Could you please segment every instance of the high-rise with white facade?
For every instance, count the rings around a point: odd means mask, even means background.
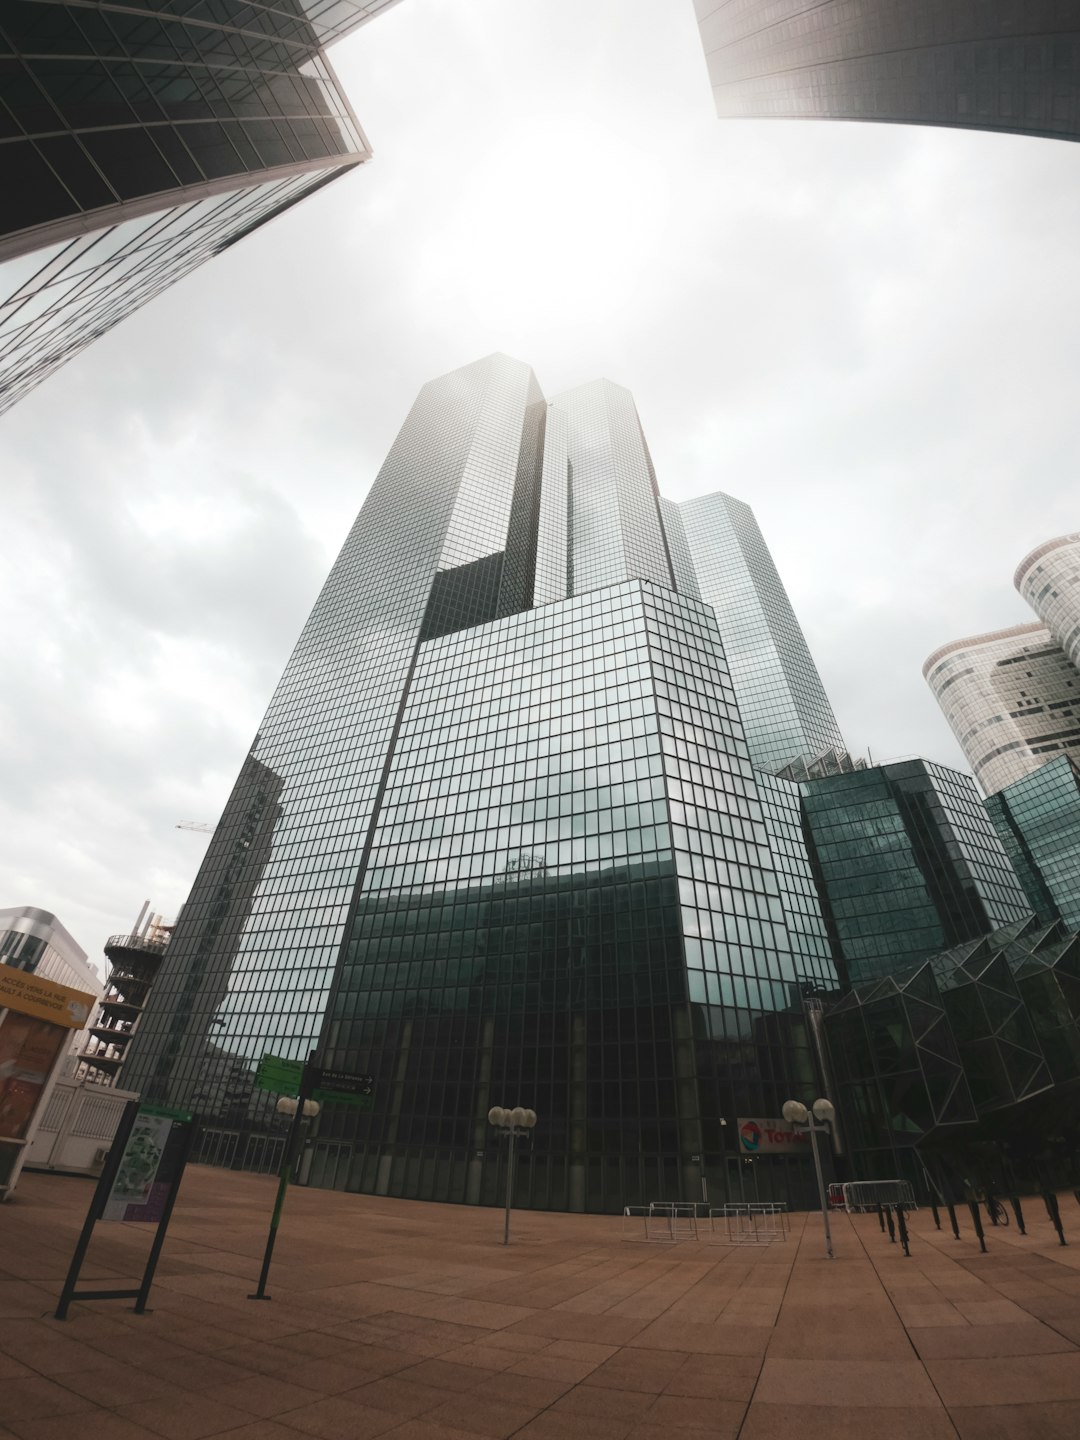
[[[1043,543],[1026,556],[1015,572],[1014,583],[1021,596],[1030,604],[1074,666],[1080,669],[1080,533],[1074,532]]]
[[[682,502],[677,508],[681,532],[701,598],[715,608],[752,760],[760,768],[774,773],[799,760],[844,747],[844,742],[816,666],[785,589],[750,506],[722,492]]]
[[[311,1182],[379,1193],[492,1204],[506,1178],[485,1121],[492,1104],[529,1104],[542,1118],[518,1175],[517,1202],[546,1208],[615,1209],[637,1198],[700,1193],[703,1175],[722,1193],[738,1180],[737,1115],[777,1115],[804,1055],[801,987],[834,983],[827,939],[798,842],[797,791],[761,797],[715,612],[698,580],[686,531],[663,504],[631,394],[603,380],[546,400],[529,366],[496,354],[424,385],[371,490],[286,667],[165,954],[124,1070],[125,1085],[202,1112],[211,1153],[239,1162],[274,1132],[273,1098],[253,1087],[262,1054],[302,1059],[315,1049],[324,1063],[376,1078],[372,1111],[326,1107],[310,1155]],[[811,1185],[805,1159],[777,1159],[770,1194]]]
[[[955,641],[936,650],[924,664],[923,673],[985,794],[991,795],[1031,772],[1057,753],[1080,754],[1080,674],[1046,627],[1038,622]]]
[[[0,8],[0,285],[0,412],[155,295],[313,192],[370,158],[371,150],[322,48],[385,10],[397,0],[293,0],[288,5],[265,0],[158,0],[139,6],[128,0],[6,0]]]
[[[38,907],[20,906],[0,909],[0,962],[68,987],[100,996],[103,988],[100,976],[89,963],[87,955],[55,915]]]
[[[1065,139],[1080,140],[1080,10],[1071,0],[838,0],[694,0],[718,114],[723,117],[786,118],[880,121],[985,129]]]

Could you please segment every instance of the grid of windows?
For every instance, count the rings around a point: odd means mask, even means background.
[[[1080,138],[1080,29],[1074,5],[1060,0],[978,0],[861,0],[694,0],[718,113],[722,116],[858,119],[984,128],[1070,139]]]
[[[790,1074],[792,1038],[767,1018],[790,1007],[797,977],[835,978],[824,946],[799,957],[788,937],[783,896],[712,612],[666,589],[631,582],[428,642],[418,656],[352,925],[328,1031],[331,1063],[376,1074],[376,1110],[371,1116],[331,1113],[319,1129],[322,1153],[349,1146],[348,1164],[335,1177],[353,1189],[494,1203],[500,1183],[500,1156],[487,1148],[485,1114],[492,1103],[530,1104],[544,1119],[518,1180],[517,1203],[555,1208],[611,1209],[698,1176],[705,1151],[722,1170],[722,1114],[775,1113],[782,1074]]]
[[[529,366],[494,355],[424,386],[378,475],[286,667],[245,768],[176,927],[126,1074],[132,1083],[187,1104],[203,1082],[209,1048],[237,1078],[267,1049],[290,1058],[304,1057],[316,1042],[357,874],[419,642],[419,636],[462,476],[474,453],[474,438],[489,407],[496,406],[521,435],[534,378]],[[488,474],[492,504],[501,505],[516,483],[516,453]],[[252,766],[266,794],[252,797]]]
[[[151,7],[112,0],[74,4],[11,0],[0,13],[0,186],[6,198],[0,234],[0,410],[160,290],[318,187],[370,157],[369,147],[320,45],[321,34],[361,23],[379,9],[346,3],[316,10],[317,29],[294,7],[164,0]]]
[[[569,543],[571,471],[568,447],[568,418],[564,411],[549,405],[545,418],[541,484],[537,517],[534,604],[541,605],[564,598],[572,592],[571,553]]]
[[[1039,767],[1049,756],[1062,751],[1080,754],[1080,671],[1071,663],[1044,626],[1032,623],[955,642],[936,651],[925,662],[922,672],[986,795],[990,795]]]
[[[1074,667],[1080,668],[1080,533],[1073,533],[1045,543],[1024,559],[1013,578],[1016,588],[1037,613]]]
[[[570,494],[572,593],[577,594],[632,578],[650,579],[669,586],[673,584],[652,464],[631,392],[606,380],[598,380],[556,397],[551,405],[566,416],[568,456],[572,477]]]
[[[682,502],[678,508],[702,598],[716,611],[754,765],[774,772],[800,757],[845,746],[816,667],[750,506],[721,492]]]
[[[911,760],[802,784],[804,814],[812,861],[836,953],[852,983],[898,972],[964,940],[972,940],[1030,913],[1030,906],[970,778],[929,761]]]
[[[828,984],[833,980],[832,951],[803,831],[800,784],[775,776],[765,771],[755,770],[755,781],[770,844],[790,941],[800,976],[815,985]]]
[[[986,800],[986,808],[1024,886],[1032,908],[1046,924],[1059,918],[1072,930],[1080,930],[1080,767],[1066,755],[1046,761],[1035,771]]]
[[[54,244],[0,264],[0,414],[116,324],[199,265],[344,171],[340,169],[313,177],[307,174],[229,192],[125,221],[85,236]]]
[[[794,1086],[815,1084],[799,998],[806,983],[836,984],[798,835],[797,789],[754,773],[714,608],[695,596],[696,577],[677,513],[665,538],[652,466],[630,395],[603,381],[548,406],[529,367],[497,354],[425,386],[376,481],[292,656],[178,923],[125,1070],[125,1081],[157,1097],[195,1106],[216,1126],[263,1133],[275,1124],[268,1099],[253,1089],[255,1063],[265,1051],[299,1059],[319,1042],[325,1062],[376,1074],[376,1108],[367,1116],[328,1106],[313,1150],[311,1182],[398,1194],[490,1202],[503,1184],[484,1124],[491,1103],[529,1103],[545,1118],[518,1178],[520,1203],[602,1210],[658,1195],[742,1194],[735,1117],[776,1114]],[[775,1194],[812,1183],[808,1166],[776,1161]]]

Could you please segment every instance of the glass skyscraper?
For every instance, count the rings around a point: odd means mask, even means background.
[[[694,0],[719,116],[870,120],[980,128],[1074,140],[1080,138],[1080,14],[1074,4],[1055,0],[850,0]]]
[[[1061,754],[987,799],[986,807],[1027,895],[1032,909],[1045,925],[1059,919],[1073,931],[1080,931],[1080,768],[1072,758]]]
[[[801,788],[806,837],[828,928],[839,965],[850,984],[895,975],[938,952],[966,941],[973,941],[1006,924],[1029,917],[1032,908],[970,777],[918,758],[803,783]]]
[[[518,1177],[519,1204],[607,1210],[647,1197],[728,1193],[739,1177],[736,1118],[777,1115],[793,1083],[814,1083],[800,1000],[804,987],[836,983],[800,833],[796,790],[752,767],[717,616],[695,575],[685,533],[662,502],[632,396],[604,380],[546,401],[529,366],[496,354],[424,386],[378,476],[287,666],[167,950],[124,1074],[132,1089],[201,1110],[212,1133],[272,1132],[272,1100],[251,1086],[262,1053],[301,1059],[317,1047],[325,1063],[376,1076],[373,1111],[326,1107],[309,1158],[311,1182],[359,1190],[481,1203],[497,1199],[504,1161],[486,1132],[491,1104],[529,1104],[541,1118]],[[778,1157],[775,1190],[810,1194],[805,1160]]]
[[[69,5],[46,0],[8,0],[0,10],[0,189],[6,198],[0,222],[0,412],[157,293],[298,201],[370,157],[370,149],[321,47],[371,18],[396,0],[294,0],[286,5],[250,0],[149,0],[138,7],[127,0],[83,0]]]
[[[751,757],[757,767],[774,773],[797,761],[845,746],[819,674],[770,553],[750,506],[724,493],[715,493],[670,506],[680,520],[677,543],[688,552],[689,569],[702,597],[717,613]]]

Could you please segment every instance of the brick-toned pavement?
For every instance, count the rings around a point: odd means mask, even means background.
[[[911,1259],[881,1235],[875,1217],[838,1218],[836,1261],[824,1258],[819,1218],[796,1216],[788,1242],[754,1250],[699,1242],[667,1247],[622,1242],[619,1218],[518,1214],[515,1245],[502,1248],[499,1212],[300,1190],[290,1192],[267,1304],[249,1302],[273,1197],[273,1181],[193,1167],[186,1176],[147,1316],[137,1318],[123,1301],[79,1304],[65,1323],[50,1317],[93,1186],[81,1180],[26,1174],[14,1203],[0,1207],[0,1440],[375,1440],[736,1440],[1074,1440],[1080,1433],[1080,1208],[1063,1198],[1064,1220],[1077,1246],[1060,1249],[1039,1202],[1028,1202],[1029,1234],[990,1229],[988,1255],[980,1255],[968,1221],[960,1241],[935,1231],[928,1212],[913,1218]],[[82,1283],[134,1284],[149,1241],[146,1226],[99,1225]]]

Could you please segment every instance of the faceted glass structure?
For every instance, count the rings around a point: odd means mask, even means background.
[[[814,757],[845,745],[818,672],[777,570],[750,506],[728,495],[719,492],[673,505],[680,521],[679,546],[684,549],[702,598],[716,609],[752,759],[760,769],[777,772],[801,757]]]
[[[1066,755],[1045,762],[1034,772],[990,797],[984,804],[1026,892],[1031,907],[1044,923],[1059,919],[1072,930],[1080,930],[1080,767]]]
[[[928,761],[911,760],[805,783],[801,788],[807,840],[834,949],[851,983],[898,974],[943,949],[979,937],[1030,914],[1030,905],[969,777]]]
[[[864,982],[826,1011],[826,1030],[846,1143],[850,1147],[855,1178],[907,1178],[922,1187],[922,1172],[913,1150],[933,1135],[954,1144],[956,1135],[978,1118],[956,1037],[952,1030],[932,966],[927,963],[901,974]]]
[[[926,1195],[959,1202],[969,1197],[972,1185],[1010,1194],[1075,1182],[1074,1153],[1080,1134],[1074,1095],[1080,1076],[1080,937],[1058,922],[1047,928],[1030,917],[946,952],[895,977],[865,982],[826,1008],[824,1025],[853,1171],[858,1178],[905,1177]]]
[[[119,0],[64,5],[46,0],[10,0],[0,10],[0,182],[6,201],[0,226],[0,411],[145,301],[314,190],[370,157],[370,148],[320,46],[393,3],[263,4],[239,0],[160,0],[138,5]]]
[[[631,395],[604,380],[546,402],[528,365],[497,354],[425,385],[386,460],[289,662],[176,928],[125,1066],[125,1084],[204,1113],[209,1155],[239,1154],[276,1133],[272,1099],[252,1084],[264,1052],[375,1075],[372,1110],[326,1105],[309,1153],[310,1182],[378,1193],[489,1203],[502,1193],[505,1159],[487,1133],[491,1105],[526,1103],[541,1116],[517,1175],[518,1204],[603,1211],[662,1195],[741,1194],[736,1118],[777,1116],[793,1085],[815,1083],[800,995],[836,981],[799,831],[798,790],[752,768],[715,610],[701,598],[678,527],[669,528]],[[810,1198],[813,1181],[806,1157],[762,1157],[771,1193]]]
[[[1074,5],[1054,0],[876,0],[694,0],[719,116],[810,118],[885,121],[987,129],[1073,140],[1080,138],[1080,22]]]

